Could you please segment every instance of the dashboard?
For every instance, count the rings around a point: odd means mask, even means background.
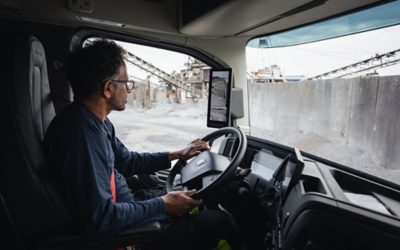
[[[250,173],[240,182],[236,188],[238,195],[230,198],[232,202],[226,201],[224,205],[234,216],[242,228],[253,228],[245,233],[250,249],[397,249],[400,244],[400,189],[370,177],[366,174],[360,173],[342,166],[333,164],[308,154],[302,154],[295,148],[283,147],[267,141],[249,137],[247,153],[241,167],[251,169]]]

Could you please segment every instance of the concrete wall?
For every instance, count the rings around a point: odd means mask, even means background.
[[[248,83],[250,123],[252,135],[266,138],[271,137],[283,139],[301,134],[318,136],[319,140],[324,140],[373,153],[373,158],[379,165],[392,169],[400,169],[400,76],[388,76],[386,77],[371,77],[347,79],[338,79],[314,81],[307,81],[299,83]]]

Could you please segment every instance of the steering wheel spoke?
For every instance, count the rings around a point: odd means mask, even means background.
[[[203,188],[211,184],[215,179],[219,177],[220,173],[216,174],[211,174],[203,177],[202,180],[202,188]]]

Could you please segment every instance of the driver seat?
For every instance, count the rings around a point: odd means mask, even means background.
[[[57,179],[45,159],[42,144],[47,127],[55,115],[47,72],[47,64],[43,45],[36,37],[17,34],[14,38],[13,52],[6,53],[11,64],[10,87],[10,107],[12,120],[9,139],[11,152],[7,159],[7,168],[3,168],[0,180],[2,194],[9,212],[8,220],[12,222],[13,228],[19,239],[18,245],[31,249],[114,249],[134,244],[140,246],[157,234],[161,225],[157,222],[152,222],[135,228],[110,239],[96,241],[89,239],[80,233],[75,226],[65,203],[61,189],[57,183]]]

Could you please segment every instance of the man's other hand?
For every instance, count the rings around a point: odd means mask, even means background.
[[[185,161],[197,155],[206,150],[209,150],[210,148],[207,142],[197,139],[193,141],[187,146],[187,147],[181,150],[173,152],[170,152],[168,157],[170,161],[177,159],[185,160]]]
[[[191,190],[189,191],[177,191],[171,192],[161,197],[163,199],[165,212],[167,215],[176,216],[180,216],[190,211],[195,207],[202,205],[202,201],[191,198],[191,196],[197,191],[195,190]]]

